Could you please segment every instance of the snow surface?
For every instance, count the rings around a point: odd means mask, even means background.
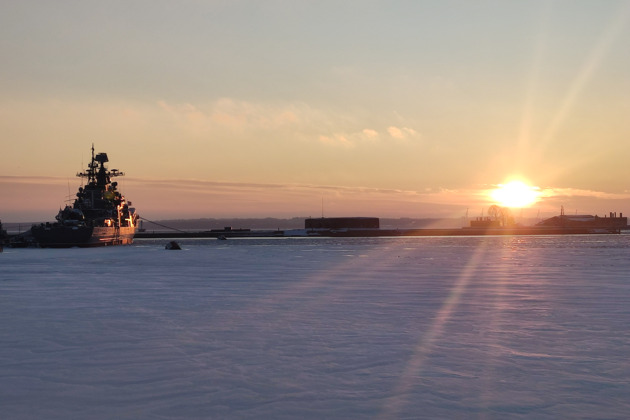
[[[166,240],[138,240],[133,246],[90,249],[6,249],[0,256],[0,408],[2,419],[404,419],[429,418],[458,419],[593,419],[624,419],[630,417],[630,235],[583,236],[325,239],[321,238],[203,240],[182,240],[183,251],[165,251]]]

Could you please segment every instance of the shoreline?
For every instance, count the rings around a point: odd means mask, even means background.
[[[196,231],[186,232],[167,232],[163,231],[141,232],[136,233],[135,239],[198,238],[215,238],[282,237],[286,238],[293,237],[404,237],[427,236],[477,236],[500,235],[565,235],[620,234],[621,229],[597,229],[566,227],[514,227],[512,228],[469,228],[435,229],[370,229],[306,230],[251,230],[247,229],[229,230]]]

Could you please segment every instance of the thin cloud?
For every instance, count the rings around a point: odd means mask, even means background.
[[[390,136],[395,139],[401,140],[405,140],[409,138],[417,135],[417,131],[413,129],[406,127],[401,127],[401,128],[394,126],[390,126],[387,130]]]
[[[290,134],[290,138],[311,139],[328,146],[351,148],[388,139],[405,140],[418,135],[417,131],[408,127],[389,126],[382,134],[374,128],[346,129],[353,119],[316,109],[302,103],[290,103],[282,105],[274,105],[237,100],[230,98],[222,98],[208,104],[194,104],[188,103],[172,104],[163,100],[156,102],[159,109],[168,114],[172,120],[179,128],[200,136],[216,134],[218,132],[234,135],[259,135],[261,131]]]
[[[334,134],[329,136],[323,135],[319,136],[320,142],[327,145],[337,146],[341,146],[349,148],[355,147],[354,143],[349,141],[345,135],[341,134]]]
[[[65,177],[43,176],[22,176],[0,175],[0,184],[31,184],[40,185],[44,184],[49,185],[58,185],[61,183],[65,183],[69,182],[69,178]]]
[[[379,141],[380,137],[379,133],[375,130],[371,129],[364,129],[360,131],[351,133],[336,133],[329,135],[321,135],[319,139],[321,143],[333,146],[340,146],[348,148],[353,148],[359,145],[367,143],[373,143]]]
[[[488,188],[484,187],[463,189],[429,188],[420,191],[414,190],[390,189],[366,187],[359,187],[307,184],[289,183],[285,184],[273,183],[238,182],[217,181],[194,179],[172,179],[124,177],[119,182],[129,187],[134,186],[142,186],[147,188],[178,189],[203,193],[210,192],[220,189],[228,189],[234,191],[245,192],[255,190],[297,190],[327,192],[340,192],[346,194],[396,195],[408,197],[417,197],[439,203],[454,202],[451,197],[481,197],[487,194]],[[552,197],[556,198],[571,197],[596,198],[610,200],[621,200],[630,199],[630,191],[617,193],[575,188],[564,188],[546,187],[540,189],[540,197]],[[48,185],[67,186],[68,182],[73,182],[67,177],[43,176],[22,176],[0,175],[0,185]]]
[[[362,134],[368,139],[374,139],[378,138],[379,135],[377,131],[372,129],[364,129],[363,131],[362,129]]]
[[[490,206],[486,188],[463,188],[458,189],[432,188],[417,190],[377,188],[366,186],[343,186],[291,183],[268,183],[212,181],[200,179],[167,179],[123,177],[119,182],[121,192],[132,201],[142,215],[154,220],[158,218],[233,217],[289,217],[318,215],[324,200],[327,215],[370,215],[381,217],[459,217],[465,215],[468,209],[474,213]],[[68,179],[63,177],[34,177],[0,176],[0,191],[5,199],[3,219],[18,221],[26,217],[45,220],[68,200],[73,198],[74,188],[68,189]],[[544,195],[539,203],[531,211],[556,211],[562,205],[567,209],[578,209],[596,214],[618,209],[623,200],[630,199],[630,193],[615,193],[569,188],[546,188],[541,190]],[[26,201],[18,199],[24,188],[30,188],[32,199]],[[586,205],[594,200],[596,205]]]
[[[301,103],[292,103],[280,106],[236,100],[231,98],[221,98],[209,104],[194,104],[188,103],[172,104],[162,100],[157,102],[158,107],[175,119],[186,128],[186,124],[193,124],[188,129],[199,129],[201,123],[206,130],[221,128],[238,131],[249,130],[276,130],[284,127],[298,125],[305,125],[312,121],[317,121],[321,119],[320,113]]]
[[[630,198],[630,194],[625,190],[624,193],[614,193],[590,190],[571,188],[545,188],[541,190],[541,197],[550,197],[557,198],[568,197],[595,198],[613,200],[622,200]]]

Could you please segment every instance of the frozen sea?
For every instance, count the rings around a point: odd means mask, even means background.
[[[183,251],[165,251],[166,240],[138,240],[132,246],[89,249],[6,249],[0,255],[0,414],[3,419],[572,419],[630,419],[630,235],[499,237],[325,238],[181,240]]]

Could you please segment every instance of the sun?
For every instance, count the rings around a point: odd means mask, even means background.
[[[499,184],[496,189],[490,192],[490,197],[498,204],[504,207],[520,208],[529,206],[537,202],[540,194],[539,188],[530,186],[521,181],[514,180],[504,184]]]

